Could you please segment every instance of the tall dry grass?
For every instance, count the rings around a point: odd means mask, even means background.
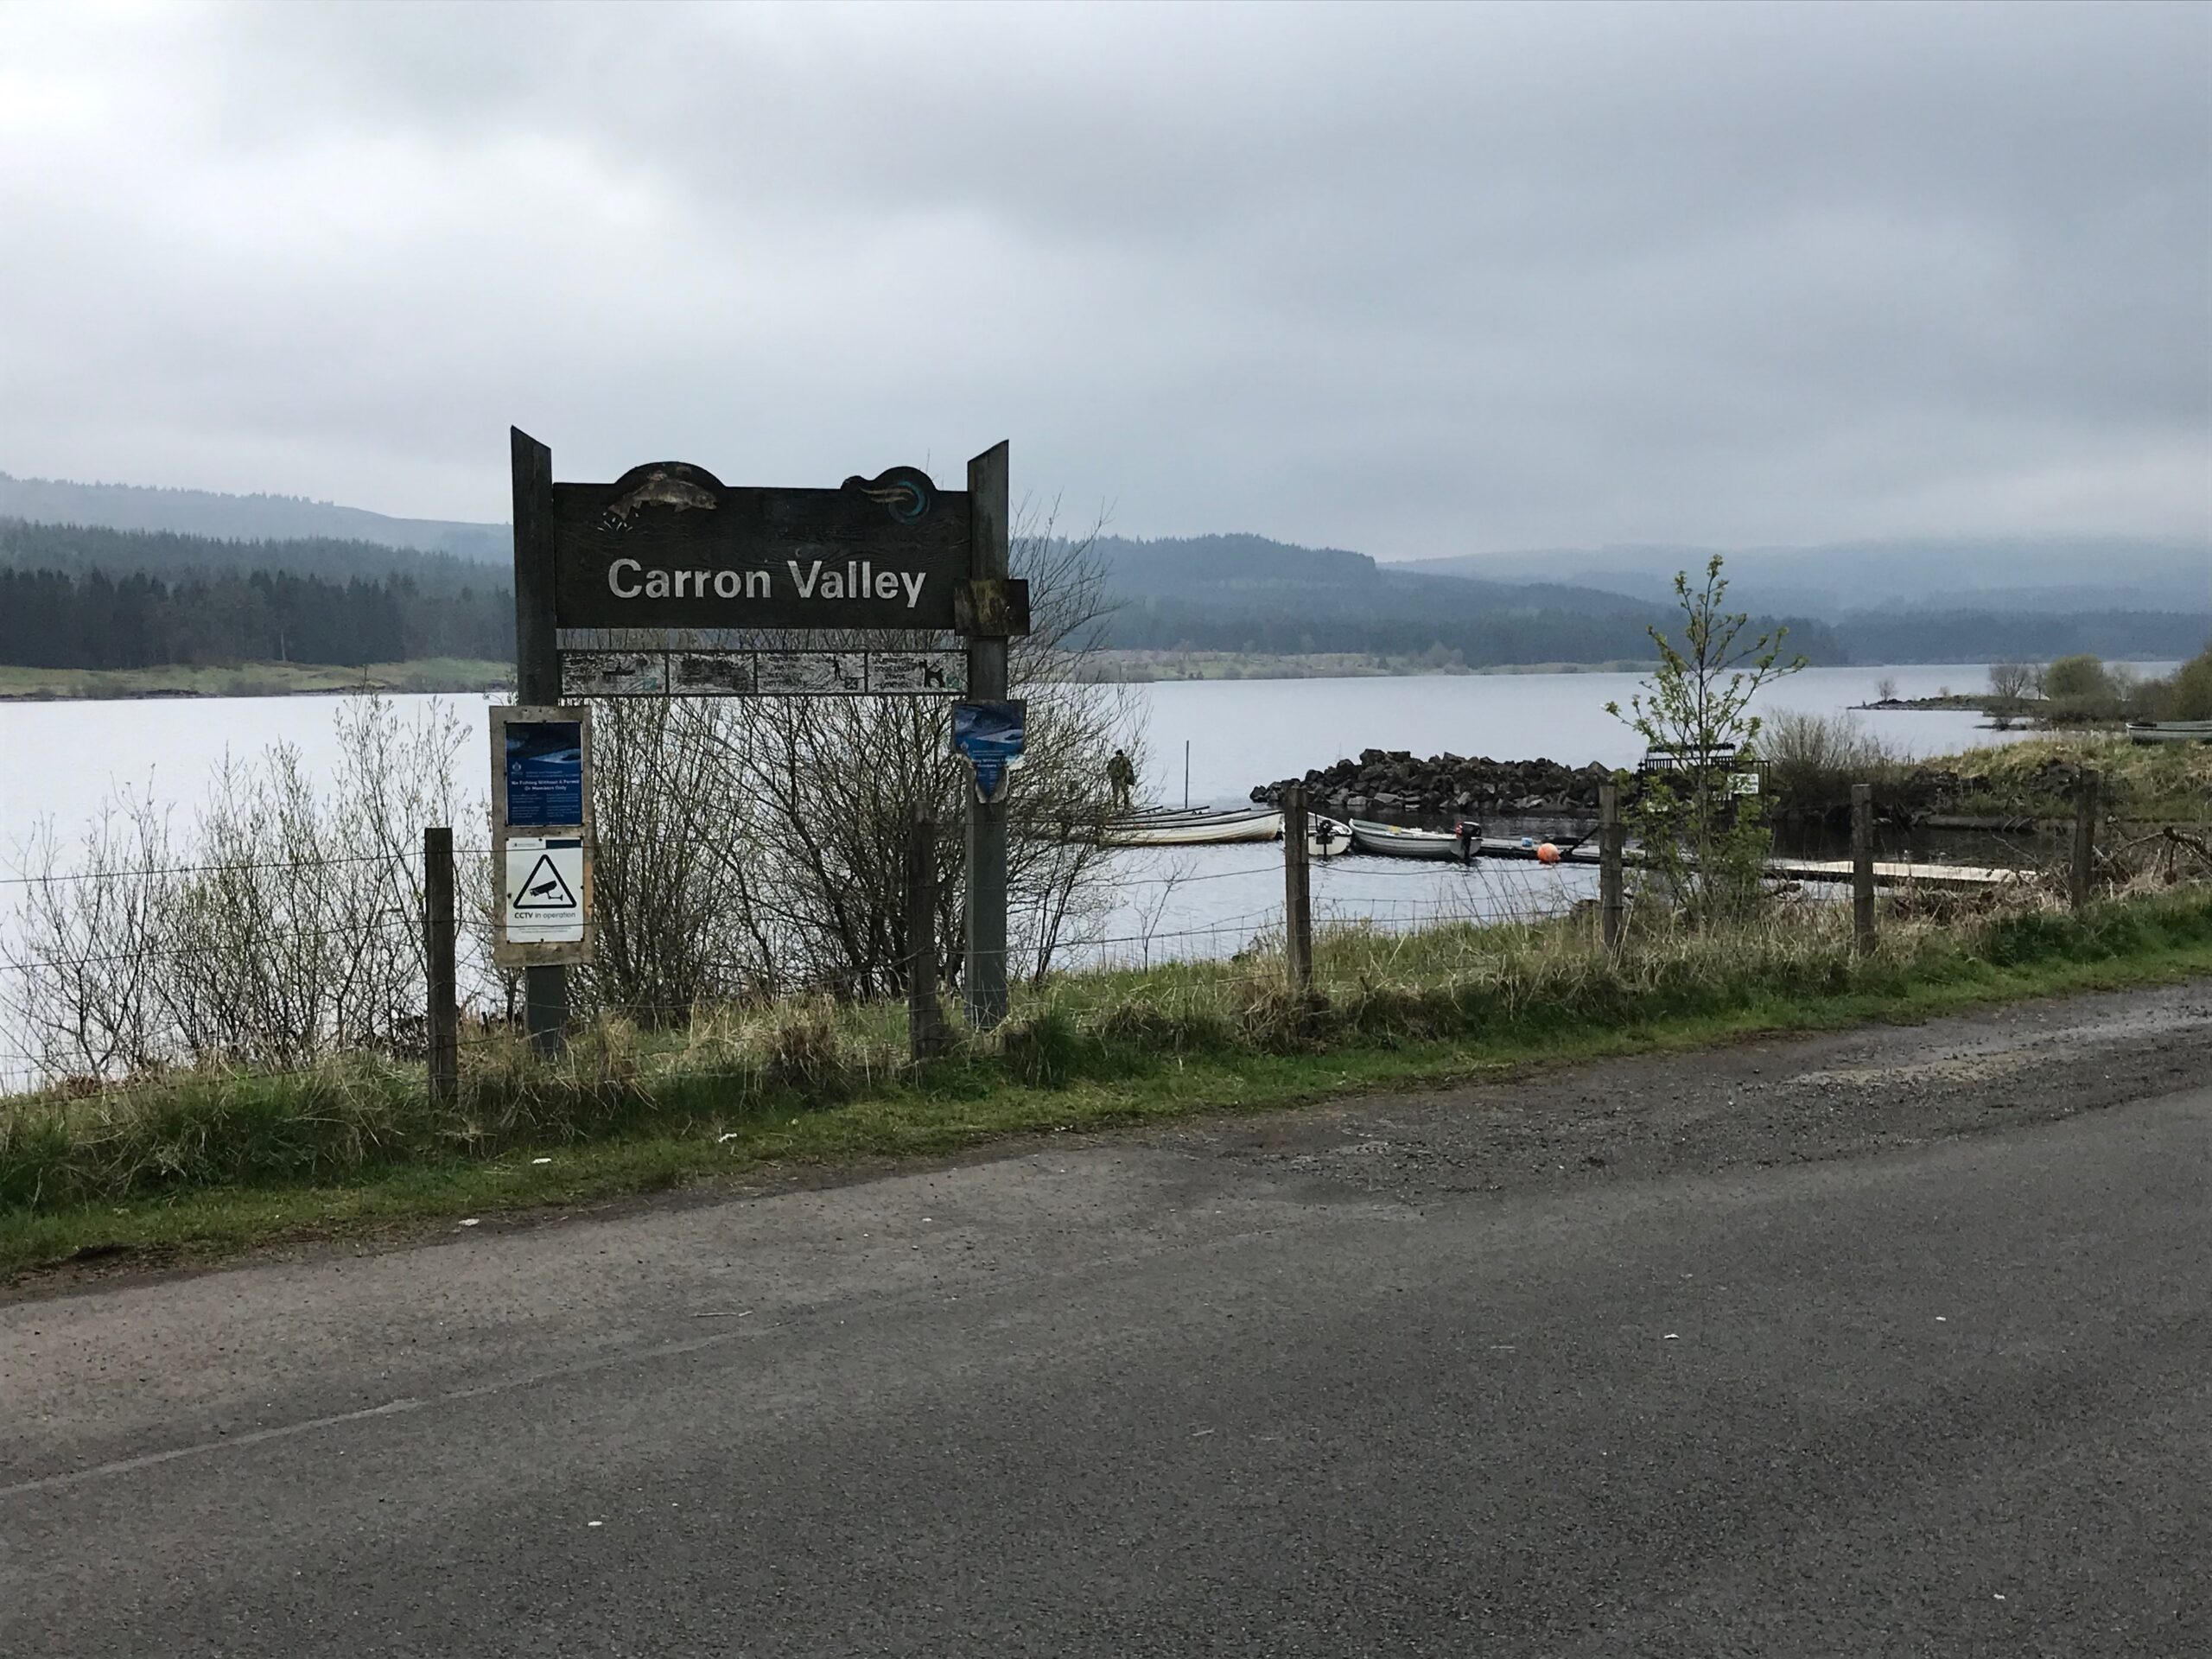
[[[1853,996],[1909,1000],[1916,990],[2010,968],[2212,944],[2212,884],[2133,893],[2075,916],[2036,894],[1892,904],[1874,955],[1853,956],[1845,907],[1806,899],[1750,925],[1643,932],[1617,955],[1598,946],[1588,918],[1440,926],[1402,934],[1357,925],[1325,929],[1317,940],[1314,994],[1293,995],[1278,952],[1262,946],[1239,960],[1060,976],[1018,992],[1013,1020],[996,1034],[968,1034],[950,1055],[918,1071],[907,1061],[903,1008],[815,997],[699,1011],[685,1026],[657,1031],[602,1017],[551,1061],[499,1029],[471,1037],[457,1104],[432,1106],[417,1068],[362,1054],[327,1058],[283,1074],[207,1066],[145,1074],[121,1084],[0,1101],[0,1209],[49,1209],[185,1188],[346,1179],[384,1166],[423,1165],[614,1137],[641,1128],[709,1137],[768,1115],[854,1108],[893,1119],[905,1101],[963,1099],[977,1123],[1020,1121],[1019,1098],[1087,1080],[1141,1079],[1187,1061],[1446,1042],[1588,1048],[1593,1035]]]

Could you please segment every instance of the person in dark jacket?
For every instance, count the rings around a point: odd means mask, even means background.
[[[1118,811],[1128,811],[1131,807],[1133,792],[1138,777],[1133,764],[1123,750],[1116,748],[1107,765],[1106,776],[1112,791],[1114,807]]]

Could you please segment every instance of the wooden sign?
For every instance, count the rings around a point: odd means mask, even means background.
[[[967,492],[939,490],[918,468],[896,467],[874,479],[851,478],[839,489],[775,489],[728,486],[695,465],[667,461],[634,468],[611,484],[554,483],[549,507],[555,621],[560,628],[601,628],[950,631],[969,572],[970,508]]]
[[[921,470],[900,467],[829,490],[733,487],[687,462],[636,467],[610,484],[556,482],[550,450],[517,428],[511,435],[518,690],[524,703],[555,704],[566,696],[804,694],[1008,696],[1008,639],[1030,632],[1027,583],[1010,576],[1008,554],[1009,448],[1002,442],[968,462],[966,491],[943,491]],[[529,939],[499,938],[494,959],[524,967],[524,1017],[534,1046],[550,1055],[563,1046],[569,1002],[565,963],[588,960],[593,947],[589,822],[575,836],[543,834],[506,904],[500,914]],[[1007,807],[1003,798],[969,804],[964,1001],[977,1029],[995,1028],[1007,1014]],[[963,634],[965,652],[828,652],[702,651],[688,643],[706,632],[860,632]],[[626,651],[563,651],[562,629],[639,631]],[[498,822],[494,842],[504,860],[505,824]]]

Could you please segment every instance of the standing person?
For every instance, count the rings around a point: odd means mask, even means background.
[[[1106,775],[1111,789],[1115,810],[1127,812],[1132,805],[1132,792],[1137,780],[1135,768],[1123,750],[1117,748],[1107,764]]]

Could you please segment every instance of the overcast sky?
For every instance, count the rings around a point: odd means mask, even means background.
[[[510,422],[552,445],[556,477],[608,477],[645,459],[693,460],[731,482],[822,485],[907,461],[957,482],[968,454],[1010,437],[1017,488],[1135,536],[1241,530],[1400,556],[1640,539],[1747,545],[1873,535],[2106,532],[2206,537],[2212,518],[2212,6],[2084,7],[926,7],[0,8],[0,471],[323,497],[398,514],[504,519]]]

